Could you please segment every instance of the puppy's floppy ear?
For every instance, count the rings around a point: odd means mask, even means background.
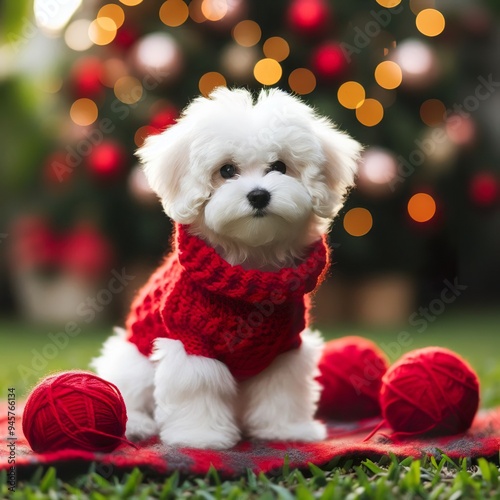
[[[173,125],[162,133],[158,135],[149,136],[141,148],[136,153],[142,163],[146,177],[150,186],[159,197],[167,215],[177,222],[184,224],[192,223],[198,214],[201,207],[210,194],[206,185],[201,183],[191,175],[189,161],[189,133],[187,125],[182,120]]]
[[[322,175],[326,181],[323,185],[323,190],[317,184],[313,198],[313,208],[315,213],[321,217],[333,219],[339,211],[349,190],[354,184],[357,171],[357,165],[362,149],[361,144],[345,133],[338,130],[332,122],[321,116],[313,125],[316,136],[319,140],[325,159],[322,168]]]

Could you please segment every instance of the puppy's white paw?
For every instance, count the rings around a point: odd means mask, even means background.
[[[161,430],[160,435],[161,440],[164,444],[182,447],[187,447],[207,449],[215,449],[219,450],[231,448],[237,444],[240,439],[239,433],[232,431],[225,432],[205,429],[194,429],[191,431],[179,432],[167,427]]]
[[[269,440],[298,441],[309,442],[326,440],[327,434],[326,426],[321,422],[313,420],[303,422],[295,423],[291,422],[270,428],[264,428],[251,431],[250,433],[252,437]]]
[[[129,411],[126,428],[126,438],[135,441],[140,441],[158,435],[158,426],[152,417],[145,412],[135,411]]]

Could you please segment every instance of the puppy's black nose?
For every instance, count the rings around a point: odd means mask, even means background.
[[[269,203],[271,198],[271,194],[267,190],[258,188],[253,190],[246,195],[252,207],[256,209],[264,209]]]

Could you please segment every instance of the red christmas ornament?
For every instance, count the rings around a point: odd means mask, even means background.
[[[479,402],[479,384],[477,376],[465,360],[450,350],[438,347],[429,347],[408,352],[384,374],[380,397],[380,403],[384,419],[396,433],[415,435],[419,434],[448,435],[464,432],[470,427],[477,411]]]
[[[103,179],[115,178],[123,171],[126,160],[126,154],[122,146],[115,142],[107,141],[94,147],[94,149],[88,157],[87,162],[88,167],[93,174]]]
[[[127,418],[125,404],[117,387],[89,372],[77,371],[70,371],[47,377],[34,388],[27,400],[22,419],[23,433],[34,452],[43,453],[70,449],[110,452],[122,442],[128,442],[124,437]]]
[[[85,278],[98,278],[111,269],[114,259],[114,253],[110,244],[102,235],[98,230],[87,224],[83,224],[65,239],[64,246],[62,252],[61,263],[67,272]]]
[[[321,35],[329,25],[331,13],[328,4],[325,0],[294,0],[289,8],[288,15],[288,22],[291,28],[298,33],[303,35],[316,36]]]
[[[492,174],[488,172],[484,172],[475,175],[472,180],[469,189],[469,195],[473,203],[481,207],[485,207],[490,206],[495,203],[498,198],[499,190],[499,184],[497,178]]]
[[[343,420],[354,420],[373,417],[380,415],[379,396],[382,378],[388,367],[388,362],[386,356],[372,341],[356,336],[350,336],[331,341],[326,344],[319,366],[320,375],[317,379],[323,387],[317,411],[317,416],[324,419]]]
[[[149,125],[156,131],[153,133],[160,133],[170,126],[176,123],[176,121],[179,115],[178,110],[173,106],[169,106],[154,114],[151,119]]]
[[[316,49],[312,56],[311,64],[314,72],[317,76],[326,79],[335,79],[340,77],[345,73],[348,64],[344,52],[339,44],[332,42],[327,42]]]
[[[71,79],[74,95],[79,98],[87,97],[93,99],[101,97],[103,94],[103,87],[102,83],[103,75],[103,63],[98,57],[85,57],[78,60],[73,67],[71,71]]]

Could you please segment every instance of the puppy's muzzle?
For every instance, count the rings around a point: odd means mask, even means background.
[[[268,206],[271,198],[271,194],[265,189],[258,188],[253,190],[247,194],[247,198],[251,206],[258,211],[262,210]]]

